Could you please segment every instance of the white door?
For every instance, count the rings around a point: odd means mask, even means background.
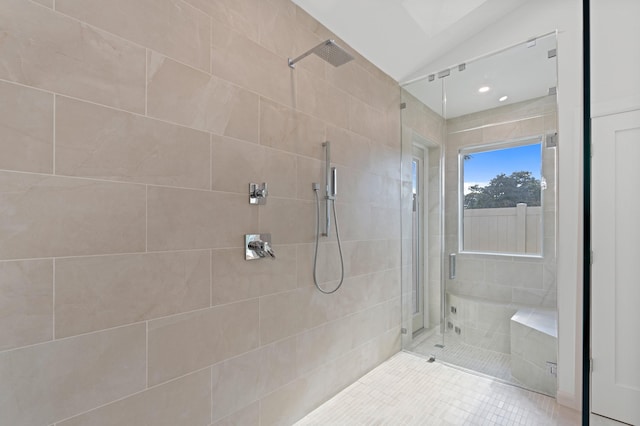
[[[593,362],[592,383],[592,412],[634,425],[640,425],[640,110],[593,119],[592,125],[593,156],[592,161],[592,246],[594,257],[592,268],[592,353]]]

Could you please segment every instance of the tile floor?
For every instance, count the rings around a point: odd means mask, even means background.
[[[568,426],[581,424],[580,413],[557,404],[552,398],[470,373],[436,362],[431,363],[421,356],[406,352],[400,352],[298,422],[297,426],[328,425],[524,425],[557,425]],[[604,418],[599,418],[591,423],[597,425],[619,425]]]
[[[434,345],[442,343],[442,335],[438,334],[430,334],[432,335],[419,336],[414,340],[414,344],[410,347],[410,351],[425,356],[434,355],[438,360],[497,378],[516,385],[521,386],[520,382],[511,375],[510,359],[510,355],[481,348],[476,346],[468,345],[458,341],[455,337],[450,338],[449,334],[445,335],[445,339],[447,339],[445,348],[439,348]]]

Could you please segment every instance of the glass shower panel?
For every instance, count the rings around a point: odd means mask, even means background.
[[[438,110],[427,94],[442,90],[438,143],[442,148],[441,171],[440,322],[432,332],[406,338],[405,348],[438,360],[489,375],[505,381],[550,395],[555,395],[555,367],[557,358],[556,257],[556,227],[557,207],[556,184],[557,127],[556,110],[556,36],[552,33],[511,47],[497,53],[458,65],[404,86],[407,98],[413,97]],[[403,131],[403,156],[407,147]]]
[[[402,258],[403,264],[402,285],[403,327],[403,348],[409,348],[415,340],[434,333],[442,337],[439,331],[441,322],[441,281],[439,273],[440,269],[441,244],[440,171],[441,147],[444,125],[441,109],[443,92],[441,79],[430,86],[413,85],[414,94],[403,88],[401,93],[402,143],[402,231],[403,241]]]

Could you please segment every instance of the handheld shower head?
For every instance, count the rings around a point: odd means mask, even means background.
[[[335,67],[342,65],[354,59],[354,57],[343,49],[343,48],[336,44],[334,40],[329,39],[321,43],[294,59],[289,58],[288,63],[291,68],[295,68],[295,63],[304,58],[312,53],[318,56],[328,62]]]

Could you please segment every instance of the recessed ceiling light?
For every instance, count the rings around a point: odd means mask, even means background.
[[[503,102],[507,100],[508,98],[508,96],[504,95],[506,96],[503,96],[499,98],[499,102]]]
[[[489,91],[490,89],[490,87],[488,86],[483,86],[478,89],[478,91],[481,93],[485,93]]]

